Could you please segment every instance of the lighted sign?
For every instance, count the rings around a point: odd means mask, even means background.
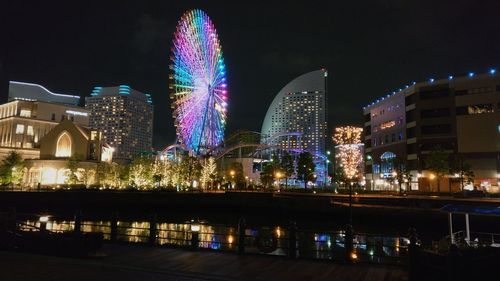
[[[88,115],[88,113],[87,112],[83,112],[71,110],[66,110],[67,115],[68,114],[71,114],[79,116],[83,116],[87,117]]]
[[[388,122],[382,123],[380,126],[381,130],[385,129],[390,128],[396,125],[396,122],[394,121],[390,121]]]

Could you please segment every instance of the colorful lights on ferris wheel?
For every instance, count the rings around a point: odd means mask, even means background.
[[[227,104],[228,94],[226,78],[226,70],[218,36],[215,27],[206,13],[201,10],[196,9],[188,11],[181,17],[174,35],[172,62],[171,68],[173,72],[170,88],[173,101],[174,117],[179,141],[190,150],[197,154],[204,154],[207,150],[220,144],[223,140],[226,121]]]

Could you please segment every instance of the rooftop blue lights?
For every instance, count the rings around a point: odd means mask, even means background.
[[[472,77],[476,74],[474,72],[469,72],[468,77]]]
[[[448,75],[448,79],[451,80],[454,78],[451,74],[449,77]]]
[[[496,73],[496,69],[493,69],[493,68],[489,70],[489,73],[493,75],[494,74]]]
[[[431,83],[433,83],[435,81],[434,78],[430,78],[429,81]]]

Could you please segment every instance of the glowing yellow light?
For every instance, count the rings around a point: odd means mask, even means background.
[[[49,216],[40,216],[39,221],[39,222],[44,223],[48,222],[49,220]]]
[[[56,151],[55,156],[58,157],[71,157],[71,150],[72,144],[71,139],[67,132],[63,132],[59,137],[57,141]]]
[[[339,127],[335,128],[335,132],[333,138],[334,142],[338,145],[353,144],[357,144],[361,143],[361,135],[363,131],[363,129],[359,127],[346,126],[344,127]]]
[[[196,224],[191,224],[191,231],[194,232],[199,232],[200,230],[200,225]]]
[[[41,184],[54,184],[56,183],[57,171],[55,168],[47,167],[42,169],[42,175]]]
[[[229,244],[232,244],[234,240],[234,237],[231,235],[229,235],[227,240]]]
[[[354,252],[352,252],[351,255],[350,254],[352,260],[356,260],[358,257],[356,253]]]
[[[436,176],[434,174],[430,174],[429,177],[431,180],[435,179]]]

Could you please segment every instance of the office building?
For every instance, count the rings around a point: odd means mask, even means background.
[[[430,191],[445,191],[457,191],[462,187],[453,171],[442,177],[438,186],[436,175],[427,169],[426,159],[431,151],[440,148],[449,154],[449,166],[454,167],[456,156],[461,156],[470,164],[475,175],[473,186],[492,192],[498,191],[500,176],[500,77],[493,68],[486,73],[477,74],[471,73],[459,76],[450,76],[445,79],[433,79],[413,84],[383,98],[364,108],[365,128],[366,175],[373,189],[391,188],[385,180],[396,165],[403,165],[413,174],[412,183],[407,186],[413,190]]]
[[[114,159],[131,159],[139,153],[152,150],[153,122],[153,108],[151,98],[149,94],[145,94],[135,90],[126,85],[121,85],[114,87],[95,87],[92,92],[90,97],[86,97],[85,108],[90,111],[90,128],[97,129],[103,133],[104,141],[115,149]]]

